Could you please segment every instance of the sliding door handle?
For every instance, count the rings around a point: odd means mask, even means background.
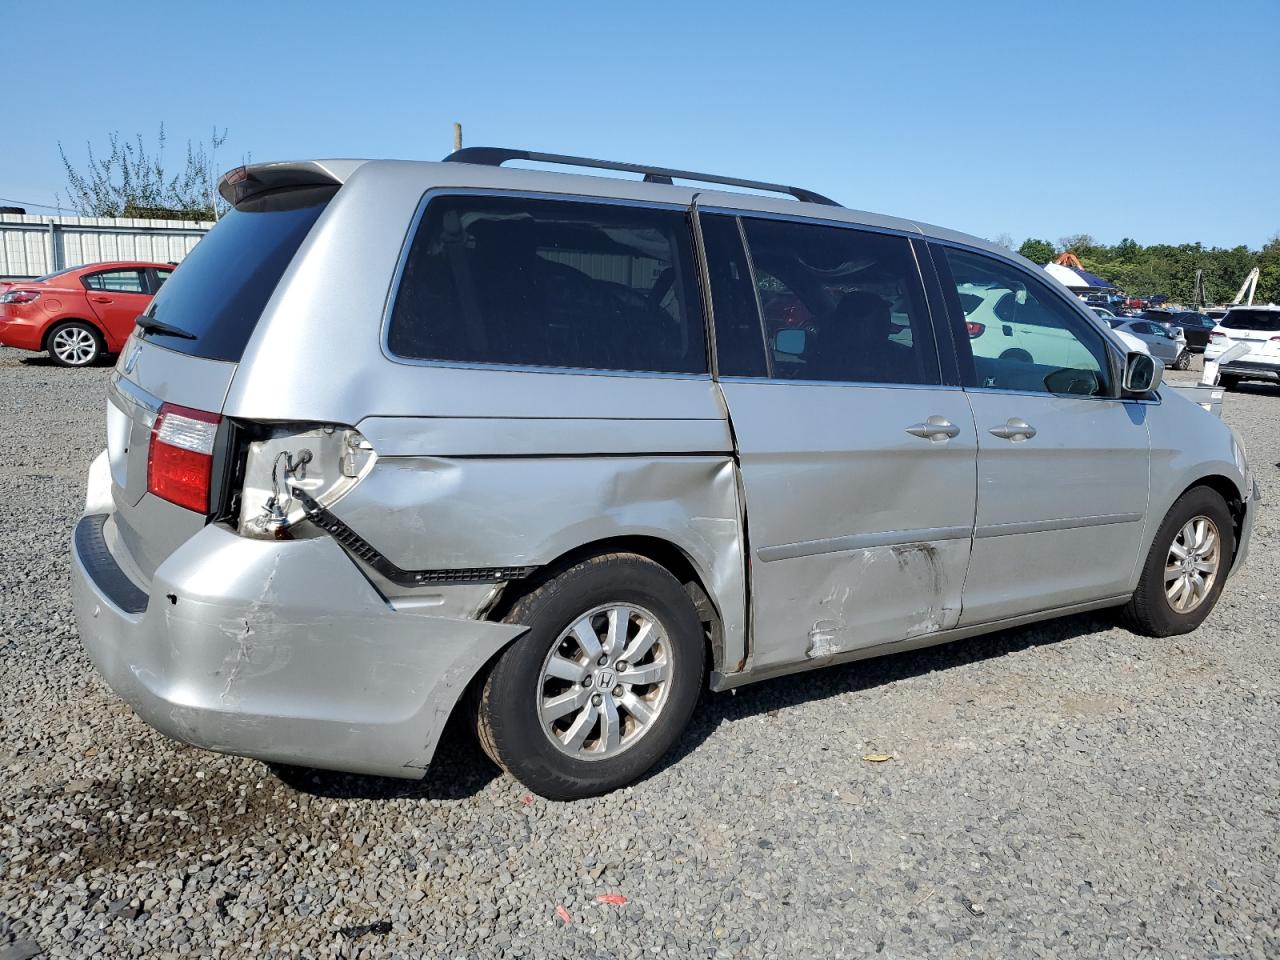
[[[1037,430],[1023,419],[1014,417],[1009,419],[1005,424],[991,428],[989,432],[994,436],[1014,442],[1020,442],[1028,440],[1036,435]]]
[[[960,428],[949,421],[944,417],[935,415],[927,418],[925,422],[915,424],[906,428],[906,432],[915,436],[935,442],[939,442],[957,436],[960,432]]]

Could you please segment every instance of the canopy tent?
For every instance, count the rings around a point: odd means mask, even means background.
[[[1068,253],[1060,256],[1057,261],[1045,265],[1044,270],[1073,290],[1113,291],[1117,289],[1112,283],[1083,269],[1078,259]]]

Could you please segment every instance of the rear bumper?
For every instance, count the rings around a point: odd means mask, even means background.
[[[162,563],[146,592],[125,578],[106,545],[107,518],[101,514],[82,516],[72,540],[74,609],[84,647],[106,681],[146,722],[168,736],[202,748],[266,760],[370,774],[413,778],[422,776],[450,713],[472,677],[495,653],[525,630],[520,626],[396,611],[375,591],[337,544],[327,537],[290,541],[250,541],[215,525],[204,528]]]
[[[1231,375],[1280,383],[1280,366],[1262,363],[1237,360],[1220,367],[1219,374]]]
[[[0,316],[0,345],[28,350],[38,351],[42,349],[42,339],[45,328],[44,323],[6,316]]]

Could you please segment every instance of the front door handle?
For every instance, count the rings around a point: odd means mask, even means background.
[[[1012,417],[1005,424],[991,428],[989,432],[994,436],[1014,442],[1022,442],[1028,440],[1036,435],[1037,430],[1021,418]]]
[[[906,428],[906,432],[918,437],[938,442],[953,438],[959,434],[960,428],[941,416],[935,415],[927,418],[925,422],[915,424]]]

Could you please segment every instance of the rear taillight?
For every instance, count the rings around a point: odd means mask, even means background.
[[[161,407],[152,428],[148,464],[148,492],[160,498],[190,510],[205,514],[210,510],[210,491],[215,438],[221,417],[216,414],[167,403]]]
[[[0,298],[0,303],[7,304],[16,304],[18,305],[32,303],[40,298],[40,294],[38,291],[26,290],[14,290],[4,293]]]
[[[981,336],[985,330],[985,325],[981,323],[972,321],[966,321],[966,327],[968,334],[971,339]]]

